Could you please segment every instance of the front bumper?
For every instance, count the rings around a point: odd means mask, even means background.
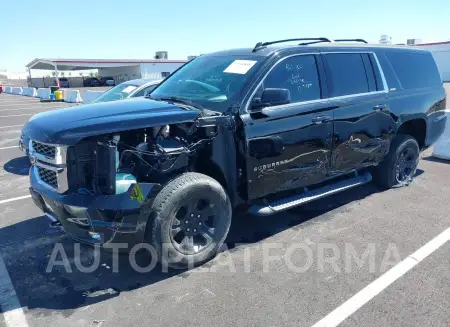
[[[36,177],[33,165],[30,170],[30,193],[35,204],[52,220],[57,219],[66,233],[79,242],[95,245],[96,244],[104,246],[110,243],[126,243],[129,250],[135,244],[142,242],[145,235],[145,231],[154,198],[162,188],[159,184],[141,183],[132,185],[129,192],[115,195],[64,194],[59,194],[49,189]],[[131,197],[130,191],[138,184],[144,198],[142,203]],[[86,208],[76,215],[69,212],[73,207]]]

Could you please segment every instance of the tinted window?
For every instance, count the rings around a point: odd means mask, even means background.
[[[328,54],[324,55],[327,80],[331,97],[342,96],[369,92],[369,88],[368,81],[364,64],[361,54],[355,53],[349,54]]]
[[[122,83],[112,88],[105,92],[101,95],[95,100],[92,102],[96,103],[101,102],[105,102],[119,100],[127,98],[130,94],[132,92],[138,88],[140,86],[126,83]]]
[[[361,55],[365,68],[365,70],[370,91],[377,91],[377,86],[375,78],[374,69],[374,68],[368,53]]]
[[[319,99],[321,98],[320,84],[315,57],[312,55],[303,55],[289,58],[282,61],[272,70],[263,82],[263,88],[282,88],[290,90],[291,102],[298,102]]]
[[[141,90],[133,95],[133,97],[138,97],[147,96],[156,88],[157,84],[149,86],[148,87]]]
[[[140,97],[145,96],[145,89],[143,89],[133,95],[133,97]]]
[[[404,89],[419,88],[441,85],[441,80],[435,61],[430,53],[391,52],[387,52],[386,56],[390,62],[401,84]]]
[[[150,94],[157,86],[157,84],[153,85],[152,85],[146,88],[145,90],[145,94],[146,96]]]
[[[374,54],[370,53],[369,56],[371,64],[375,78],[376,83],[376,87],[378,91],[383,91],[385,86],[384,86],[380,70],[380,68]]]

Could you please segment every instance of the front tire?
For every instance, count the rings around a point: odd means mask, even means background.
[[[420,149],[418,143],[412,136],[400,134],[395,136],[391,144],[389,152],[383,161],[374,169],[374,182],[380,186],[388,189],[397,186],[408,185],[414,177],[419,160]]]
[[[156,197],[152,206],[152,213],[147,226],[147,239],[155,249],[160,263],[176,268],[193,267],[209,260],[214,257],[226,238],[231,224],[232,212],[230,200],[225,190],[217,181],[210,177],[199,173],[184,173],[171,181],[162,189]]]

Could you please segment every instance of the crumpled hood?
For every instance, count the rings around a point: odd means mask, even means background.
[[[23,132],[28,135],[31,139],[45,143],[71,145],[86,137],[161,125],[193,121],[200,116],[200,111],[195,109],[184,109],[172,104],[152,100],[144,98],[136,98],[132,99],[70,107],[41,113],[34,115],[24,127]]]

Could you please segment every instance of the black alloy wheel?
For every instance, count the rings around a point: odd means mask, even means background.
[[[190,267],[192,263],[196,265],[206,262],[215,256],[225,240],[231,224],[232,214],[232,207],[227,193],[221,184],[211,177],[200,173],[188,172],[175,177],[162,188],[154,199],[151,210],[151,214],[147,225],[146,238],[156,251],[159,261],[172,267],[181,268]]]
[[[396,179],[399,184],[407,183],[411,180],[414,174],[418,164],[418,158],[417,153],[414,149],[410,147],[405,147],[398,157],[396,163]]]
[[[373,179],[375,183],[384,188],[388,189],[397,186],[404,186],[409,185],[415,175],[416,169],[419,163],[420,149],[419,145],[416,139],[410,135],[397,134],[391,142],[389,152],[381,163],[373,169]]]
[[[217,219],[214,209],[214,203],[212,203],[207,199],[199,199],[191,200],[188,204],[181,206],[173,219],[171,231],[171,239],[173,244],[177,249],[179,251],[185,254],[195,254],[200,252],[209,246],[214,239],[216,228],[215,224]]]

